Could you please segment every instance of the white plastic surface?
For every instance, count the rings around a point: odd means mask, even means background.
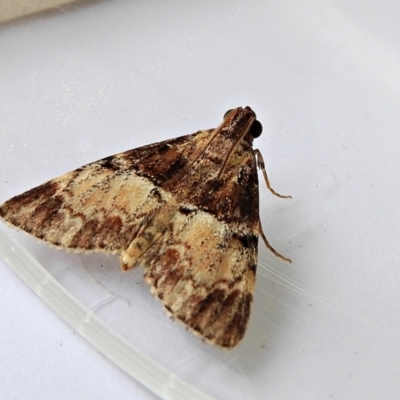
[[[161,397],[167,399],[180,399],[211,400],[212,398],[200,392],[151,360],[113,331],[96,316],[95,312],[88,309],[76,299],[24,249],[9,239],[0,231],[0,255],[13,269],[25,283],[29,285],[36,294],[71,326],[93,345],[117,365]]]
[[[258,275],[251,320],[243,344],[230,352],[207,346],[163,314],[161,304],[151,296],[139,269],[127,274],[121,274],[116,257],[68,254],[51,248],[7,227],[0,227],[6,238],[22,246],[43,266],[39,286],[42,296],[64,294],[80,311],[73,314],[80,327],[74,328],[86,336],[93,325],[117,335],[101,342],[138,350],[144,361],[129,355],[144,369],[151,362],[152,391],[171,399],[181,386],[216,399],[397,399],[399,391],[400,305],[399,197],[400,99],[400,11],[396,2],[205,1],[156,1],[132,2],[115,0],[82,4],[3,26],[0,33],[0,202],[85,163],[120,151],[217,125],[228,108],[250,105],[264,126],[264,134],[254,143],[263,154],[272,185],[278,192],[292,194],[293,200],[277,200],[261,185],[261,219],[269,241],[281,252],[294,260],[292,266],[279,261],[260,244]],[[0,364],[1,398],[39,398],[154,399],[154,395],[109,362],[35,298],[0,259],[0,327]]]

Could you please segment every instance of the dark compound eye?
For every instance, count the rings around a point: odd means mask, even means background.
[[[228,116],[229,118],[229,115],[235,110],[233,109],[228,109],[230,110],[226,111],[223,117],[224,121]]]
[[[262,133],[263,128],[261,123],[257,120],[256,121],[255,119],[250,128],[250,133],[253,137],[254,138],[258,138]]]

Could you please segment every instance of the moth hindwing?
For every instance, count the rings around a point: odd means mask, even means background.
[[[261,134],[262,127],[249,107],[233,109],[226,113],[220,126],[120,153],[86,165],[12,198],[0,206],[0,216],[7,222],[54,246],[79,252],[100,251],[119,255],[122,269],[126,271],[140,264],[144,267],[144,276],[154,295],[161,299],[167,312],[210,343],[229,348],[235,346],[244,336],[250,313],[256,274],[258,235],[262,236],[267,246],[278,256],[284,258],[269,245],[262,231],[259,216],[259,198],[257,164],[262,169],[268,188],[282,198],[270,187],[261,154],[252,147],[253,139]]]

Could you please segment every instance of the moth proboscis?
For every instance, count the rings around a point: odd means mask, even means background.
[[[0,206],[0,217],[7,222],[54,246],[78,252],[105,252],[119,255],[122,270],[126,271],[140,264],[144,269],[144,278],[150,284],[152,293],[161,299],[167,312],[207,342],[228,348],[235,347],[244,336],[250,313],[256,272],[259,234],[273,254],[290,262],[271,247],[262,230],[259,214],[259,198],[257,166],[261,169],[268,189],[275,195],[282,197],[271,188],[260,151],[252,148],[253,140],[261,134],[262,127],[255,114],[249,107],[228,110],[218,128],[205,130],[120,153],[86,165],[12,198]]]

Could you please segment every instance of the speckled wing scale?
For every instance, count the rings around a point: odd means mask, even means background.
[[[250,313],[256,274],[258,237],[262,232],[259,217],[259,200],[256,156],[252,146],[253,138],[261,135],[261,126],[252,110],[247,107],[231,110],[225,114],[222,124],[218,127],[124,152],[86,165],[41,185],[9,200],[0,206],[0,216],[6,221],[48,243],[62,248],[81,252],[96,251],[119,254],[124,272],[138,265],[144,266],[144,275],[153,292],[163,303],[167,312],[210,343],[229,348],[235,346],[244,336]]]

